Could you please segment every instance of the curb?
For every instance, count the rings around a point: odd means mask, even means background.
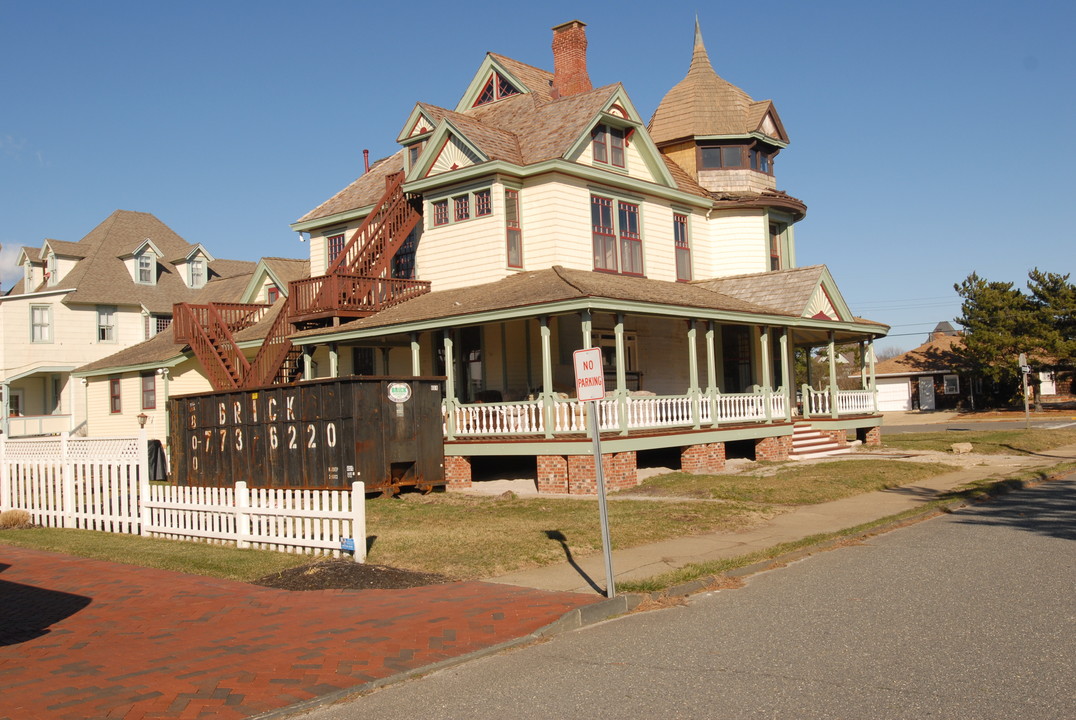
[[[280,708],[249,717],[248,720],[279,720],[365,694],[378,689],[437,671],[496,654],[508,649],[527,645],[628,613],[639,605],[644,599],[643,595],[628,593],[572,610],[553,622],[526,635],[462,655],[433,663],[422,667],[400,672],[383,678],[341,689]]]

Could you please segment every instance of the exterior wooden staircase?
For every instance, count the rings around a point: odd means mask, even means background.
[[[339,324],[340,320],[365,317],[430,291],[430,283],[392,276],[392,260],[421,219],[421,201],[403,192],[404,173],[400,172],[386,178],[386,188],[377,205],[322,276],[289,282],[289,291],[253,361],[248,361],[234,339],[234,333],[261,320],[270,306],[211,303],[207,305],[178,304],[174,306],[173,325],[176,341],[188,343],[205,370],[214,390],[234,390],[297,382],[302,377],[301,352],[288,337],[297,329]]]
[[[235,333],[258,322],[271,306],[235,303],[211,303],[207,305],[196,305],[182,303],[173,305],[173,334],[176,341],[188,343],[201,363],[213,388],[217,390],[230,390],[242,387],[244,379],[250,375],[250,365],[233,337]]]
[[[843,454],[849,454],[851,450],[847,445],[842,445],[831,437],[813,428],[809,422],[796,422],[793,431],[792,447],[789,457],[792,460],[812,459]]]

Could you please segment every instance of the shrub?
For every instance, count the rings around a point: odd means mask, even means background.
[[[4,512],[0,512],[0,529],[18,529],[29,528],[33,525],[30,513],[24,510],[18,509],[13,509]]]

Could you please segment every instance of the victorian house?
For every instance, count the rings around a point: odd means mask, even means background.
[[[359,375],[444,376],[444,466],[450,485],[468,485],[476,465],[511,456],[532,464],[540,492],[594,492],[588,414],[597,415],[611,488],[635,484],[640,455],[675,454],[686,471],[716,470],[730,453],[774,460],[798,455],[792,437],[811,431],[842,443],[851,432],[868,442],[878,441],[878,416],[869,347],[888,327],[853,316],[826,266],[797,266],[794,226],[806,213],[805,203],[777,188],[778,157],[790,141],[773,101],[756,101],[714,72],[697,26],[688,74],[666,94],[648,124],[619,83],[593,87],[588,71],[585,25],[575,20],[553,29],[553,72],[487,53],[453,108],[418,102],[401,120],[397,153],[372,164],[364,174],[291,225],[309,242],[309,276],[292,280],[273,305],[245,313],[211,304],[178,303],[167,351],[174,371],[218,390],[251,389],[306,379]],[[589,407],[574,398],[572,353],[600,347],[608,392]],[[824,391],[796,385],[793,369],[796,351],[828,347],[831,382]],[[834,347],[862,343],[862,387],[837,390]]]

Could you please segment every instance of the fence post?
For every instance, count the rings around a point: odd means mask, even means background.
[[[235,487],[236,526],[237,530],[237,548],[249,548],[250,544],[249,540],[250,534],[250,514],[246,511],[250,506],[250,496],[248,487],[246,481],[237,481]]]
[[[6,435],[0,433],[0,512],[11,509],[10,505],[11,501],[10,494],[10,482],[9,471],[6,454]]]
[[[65,431],[60,436],[60,446],[62,489],[62,505],[63,509],[62,528],[74,528],[78,525],[75,520],[75,494],[73,465],[69,451],[69,433]]]
[[[138,496],[139,518],[140,525],[139,534],[143,536],[149,536],[149,528],[151,524],[151,511],[148,504],[151,499],[151,488],[149,478],[148,447],[147,432],[143,428],[139,430],[138,443]]]
[[[365,495],[364,482],[355,480],[352,484],[351,498],[352,520],[352,537],[355,544],[355,549],[353,555],[355,562],[365,563],[367,549],[366,534]]]

